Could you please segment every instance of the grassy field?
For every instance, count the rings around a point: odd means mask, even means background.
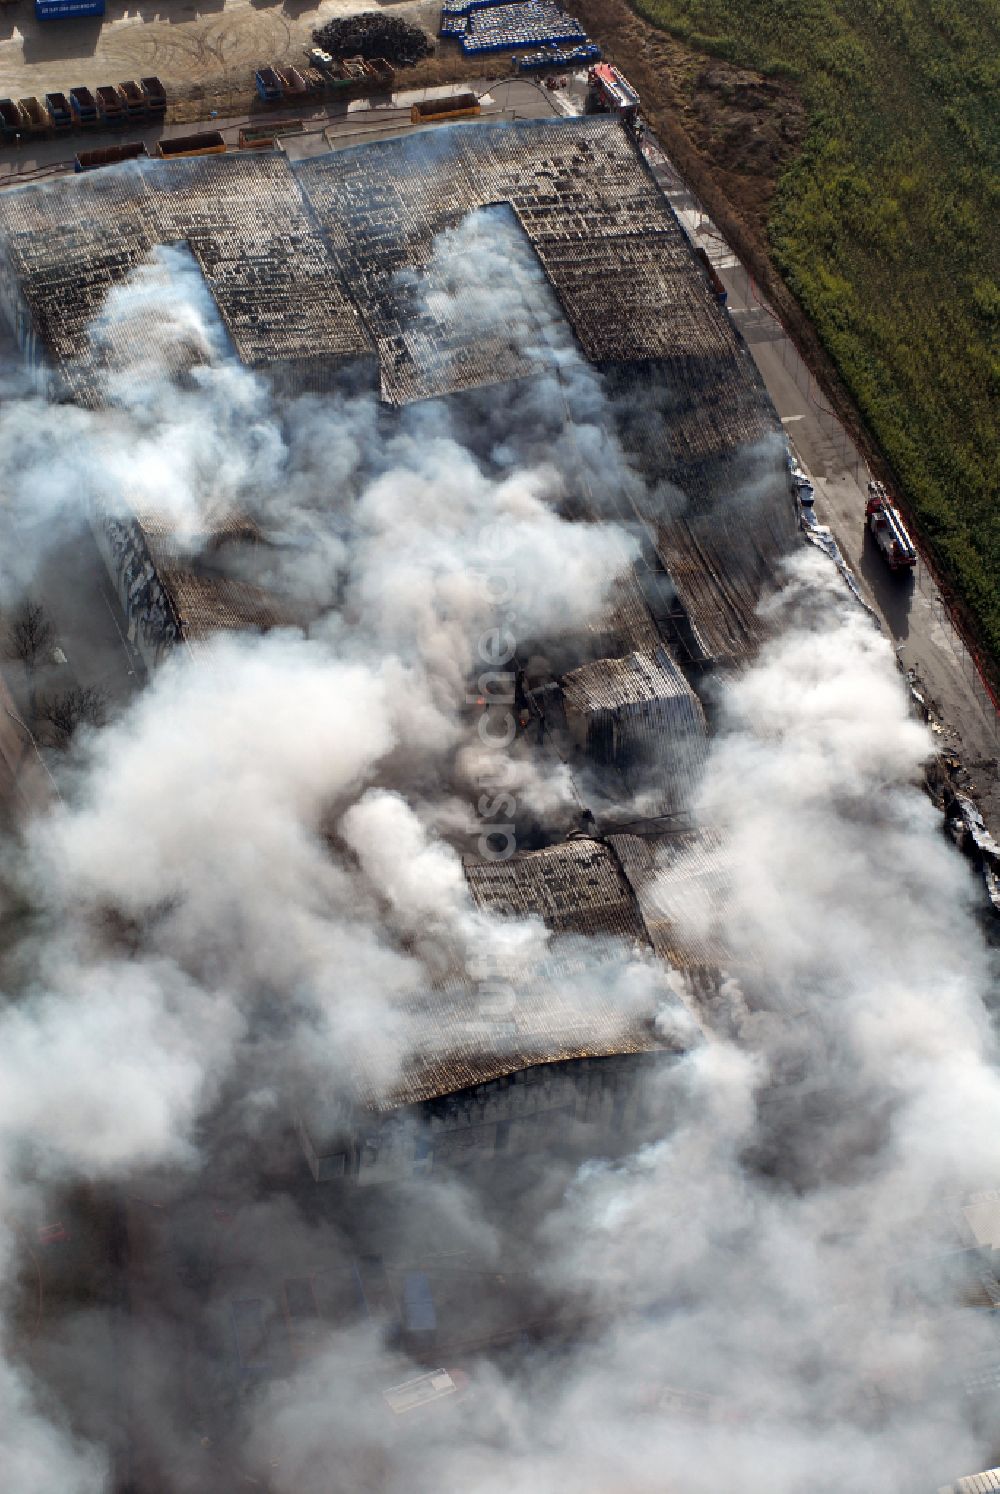
[[[809,111],[805,148],[780,181],[768,225],[774,257],[817,330],[899,478],[904,498],[944,577],[963,602],[1000,674],[1000,83],[1000,0],[632,0],[639,14],[699,50],[795,80]]]

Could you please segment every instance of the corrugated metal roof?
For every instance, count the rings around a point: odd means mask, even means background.
[[[646,800],[646,812],[668,813],[691,808],[707,755],[707,728],[701,702],[663,645],[651,652],[634,652],[624,657],[592,661],[563,676],[560,682],[567,726],[579,743],[582,736],[591,761],[618,769],[628,790],[655,796]]]
[[[281,624],[282,618],[269,594],[260,588],[231,578],[199,575],[187,570],[166,570],[159,573],[162,584],[170,597],[181,623],[185,638],[198,642],[221,630],[250,631],[266,631]]]
[[[953,1494],[988,1494],[992,1491],[1000,1491],[1000,1468],[996,1468],[962,1478],[953,1487]],[[943,1494],[948,1494],[947,1489]]]
[[[365,1103],[378,1110],[417,1103],[535,1067],[572,1060],[655,1051],[666,1046],[654,1027],[655,1011],[624,1011],[609,994],[614,983],[601,975],[602,964],[609,974],[619,966],[623,954],[650,950],[634,899],[614,854],[600,842],[581,838],[537,851],[516,854],[505,862],[467,861],[463,864],[471,893],[480,907],[520,917],[537,916],[555,936],[541,957],[511,955],[494,980],[479,986],[458,967],[421,1003],[407,1009],[416,1029],[426,1035],[425,1046],[408,1058],[402,1077],[387,1089],[373,1077],[357,1076]],[[499,983],[505,998],[497,1010],[495,992]]]
[[[534,915],[543,919],[547,927],[557,932],[620,937],[637,946],[649,946],[633,894],[615,858],[607,846],[596,840],[580,838],[540,850],[516,854],[501,862],[466,860],[463,867],[474,899],[482,907],[525,917]]]
[[[609,656],[617,656],[633,651],[652,651],[661,646],[663,641],[648,607],[634,569],[631,568],[615,581],[610,593],[607,607],[601,616],[589,624],[588,631],[598,642],[601,652]],[[589,506],[588,518],[595,520],[602,518],[599,506],[592,502]]]
[[[568,708],[587,713],[602,710],[619,711],[650,703],[664,704],[674,703],[679,717],[697,727],[702,736],[705,732],[704,715],[699,701],[683,675],[663,649],[654,653],[634,652],[622,658],[597,660],[586,664],[563,676],[561,683]]]
[[[167,567],[194,553],[214,553],[222,550],[228,545],[256,545],[264,542],[264,536],[255,520],[247,514],[238,511],[222,513],[201,524],[197,529],[183,529],[174,517],[135,505],[135,519],[144,537],[152,560],[157,567]]]
[[[442,1097],[530,1069],[574,1060],[593,1059],[670,1050],[656,1032],[652,1021],[627,1020],[618,1012],[608,1015],[580,1012],[579,1008],[564,1013],[543,998],[536,1006],[538,1024],[546,1029],[538,1034],[509,1027],[491,1036],[478,1016],[470,1033],[463,1032],[457,1017],[454,1024],[437,1011],[433,1016],[434,1046],[409,1056],[401,1077],[388,1087],[358,1075],[359,1097],[370,1109],[385,1111]]]
[[[688,969],[695,967],[717,969],[730,963],[731,955],[719,935],[718,909],[724,908],[729,894],[730,871],[721,842],[707,832],[684,832],[673,835],[647,838],[631,834],[612,834],[607,837],[639,906],[646,931],[656,953],[675,968]]]

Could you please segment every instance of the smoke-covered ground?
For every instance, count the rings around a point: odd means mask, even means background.
[[[191,549],[223,517],[250,514],[267,537],[250,570],[307,625],[175,651],[137,698],[55,764],[60,794],[4,846],[4,1007],[0,1015],[0,1141],[6,1354],[0,1379],[0,1488],[19,1494],[269,1489],[274,1494],[611,1491],[915,1494],[989,1462],[996,1450],[996,1397],[969,1392],[971,1370],[995,1362],[992,1314],[974,1309],[982,1262],[957,1250],[953,1221],[962,1198],[993,1183],[1000,1090],[985,1003],[992,977],[970,878],[918,784],[931,742],[913,718],[889,647],[820,556],[792,555],[766,603],[771,640],[745,674],[712,685],[718,724],[695,811],[716,836],[729,895],[687,905],[691,938],[724,933],[737,1037],[695,1032],[664,969],[604,940],[579,991],[683,1025],[689,1051],[650,1070],[642,1135],[612,1160],[549,1152],[367,1192],[312,1184],[289,1131],[289,1095],[308,1091],[345,1104],[358,1081],[387,1088],[430,1038],[413,1006],[460,968],[521,970],[523,1000],[553,941],[539,922],[490,918],[471,903],[460,858],[483,848],[482,786],[496,784],[498,749],[482,739],[473,681],[508,640],[559,668],[602,617],[641,545],[625,500],[644,486],[617,441],[599,380],[560,331],[544,286],[518,267],[519,296],[473,299],[474,335],[505,324],[535,378],[387,414],[368,392],[280,399],[229,357],[197,278],[172,251],[109,302],[107,317],[157,316],[159,353],[118,374],[103,413],[46,404],[8,371],[0,427],[7,537],[0,568],[5,607],[33,588],[50,546],[87,533],[87,503],[121,498],[169,516]],[[233,1364],[226,1305],[376,1250],[393,1266],[429,1262],[484,1323],[462,1398],[394,1422],[380,1391],[418,1371],[377,1325],[331,1322],[296,1356],[249,1380]],[[553,840],[575,827],[583,804],[567,765],[511,741],[500,752],[513,821]],[[462,267],[478,252],[503,284],[504,244],[444,243],[433,295],[463,302]],[[56,1217],[69,1220],[65,1260],[37,1232]]]

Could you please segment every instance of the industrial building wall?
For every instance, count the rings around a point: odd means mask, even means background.
[[[7,325],[23,358],[26,369],[42,392],[48,387],[49,373],[44,349],[35,327],[28,304],[24,296],[20,279],[2,240],[0,238],[0,317]]]

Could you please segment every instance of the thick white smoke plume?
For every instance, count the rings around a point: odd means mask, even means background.
[[[651,1072],[644,1143],[616,1162],[552,1156],[464,1181],[436,1179],[322,1212],[281,1147],[289,1095],[307,1090],[337,1103],[357,1080],[385,1087],[422,1042],[418,1005],[473,960],[522,971],[524,1000],[553,943],[540,921],[493,919],[472,904],[460,862],[474,842],[483,743],[469,692],[484,635],[498,629],[553,653],[601,618],[638,545],[615,508],[640,482],[616,443],[597,379],[555,330],[542,279],[519,267],[516,311],[465,280],[471,245],[461,236],[443,246],[429,308],[470,292],[473,331],[505,319],[541,368],[529,386],[385,415],[369,393],[279,400],[230,358],[199,284],[168,255],[110,300],[94,348],[121,347],[133,319],[162,303],[161,338],[97,413],[13,393],[0,412],[0,468],[21,474],[8,492],[0,603],[36,586],[47,545],[83,528],[89,503],[128,503],[167,515],[193,547],[222,518],[248,513],[267,536],[251,570],[309,624],[179,650],[103,730],[81,735],[59,773],[62,797],[5,846],[5,1004],[0,1014],[0,1197],[3,1201],[6,1328],[0,1383],[0,1486],[12,1494],[90,1494],[123,1487],[192,1491],[263,1487],[275,1494],[588,1491],[710,1494],[737,1481],[748,1494],[919,1494],[994,1454],[990,1407],[966,1392],[967,1367],[988,1360],[995,1338],[989,1314],[971,1312],[970,1263],[949,1251],[948,1222],[962,1196],[993,1183],[1000,1088],[984,1001],[992,975],[967,874],[918,785],[930,741],[911,717],[889,646],[818,557],[794,558],[768,607],[773,637],[754,667],[719,686],[719,721],[697,807],[718,848],[725,900],[705,899],[684,856],[663,864],[664,891],[692,939],[723,945],[739,1032],[709,1036]],[[220,1310],[194,1267],[156,1270],[156,1239],[184,1263],[189,1232],[236,1300],[377,1236],[405,1259],[450,1257],[523,1309],[532,1329],[489,1360],[470,1354],[470,1386],[448,1413],[392,1422],[380,1392],[400,1376],[401,1356],[370,1328],[327,1329],[305,1364],[228,1402],[238,1456],[223,1457],[214,1426],[193,1425],[185,1388],[231,1375],[197,1325]],[[35,1311],[30,1263],[55,1208],[97,1213],[102,1190],[119,1201],[159,1298],[135,1269],[128,1303],[104,1282],[83,1309],[66,1288]],[[683,1025],[663,970],[604,941],[578,969],[576,996]],[[506,789],[557,835],[574,825],[580,806],[568,768],[510,745]],[[582,493],[593,523],[566,516]]]

